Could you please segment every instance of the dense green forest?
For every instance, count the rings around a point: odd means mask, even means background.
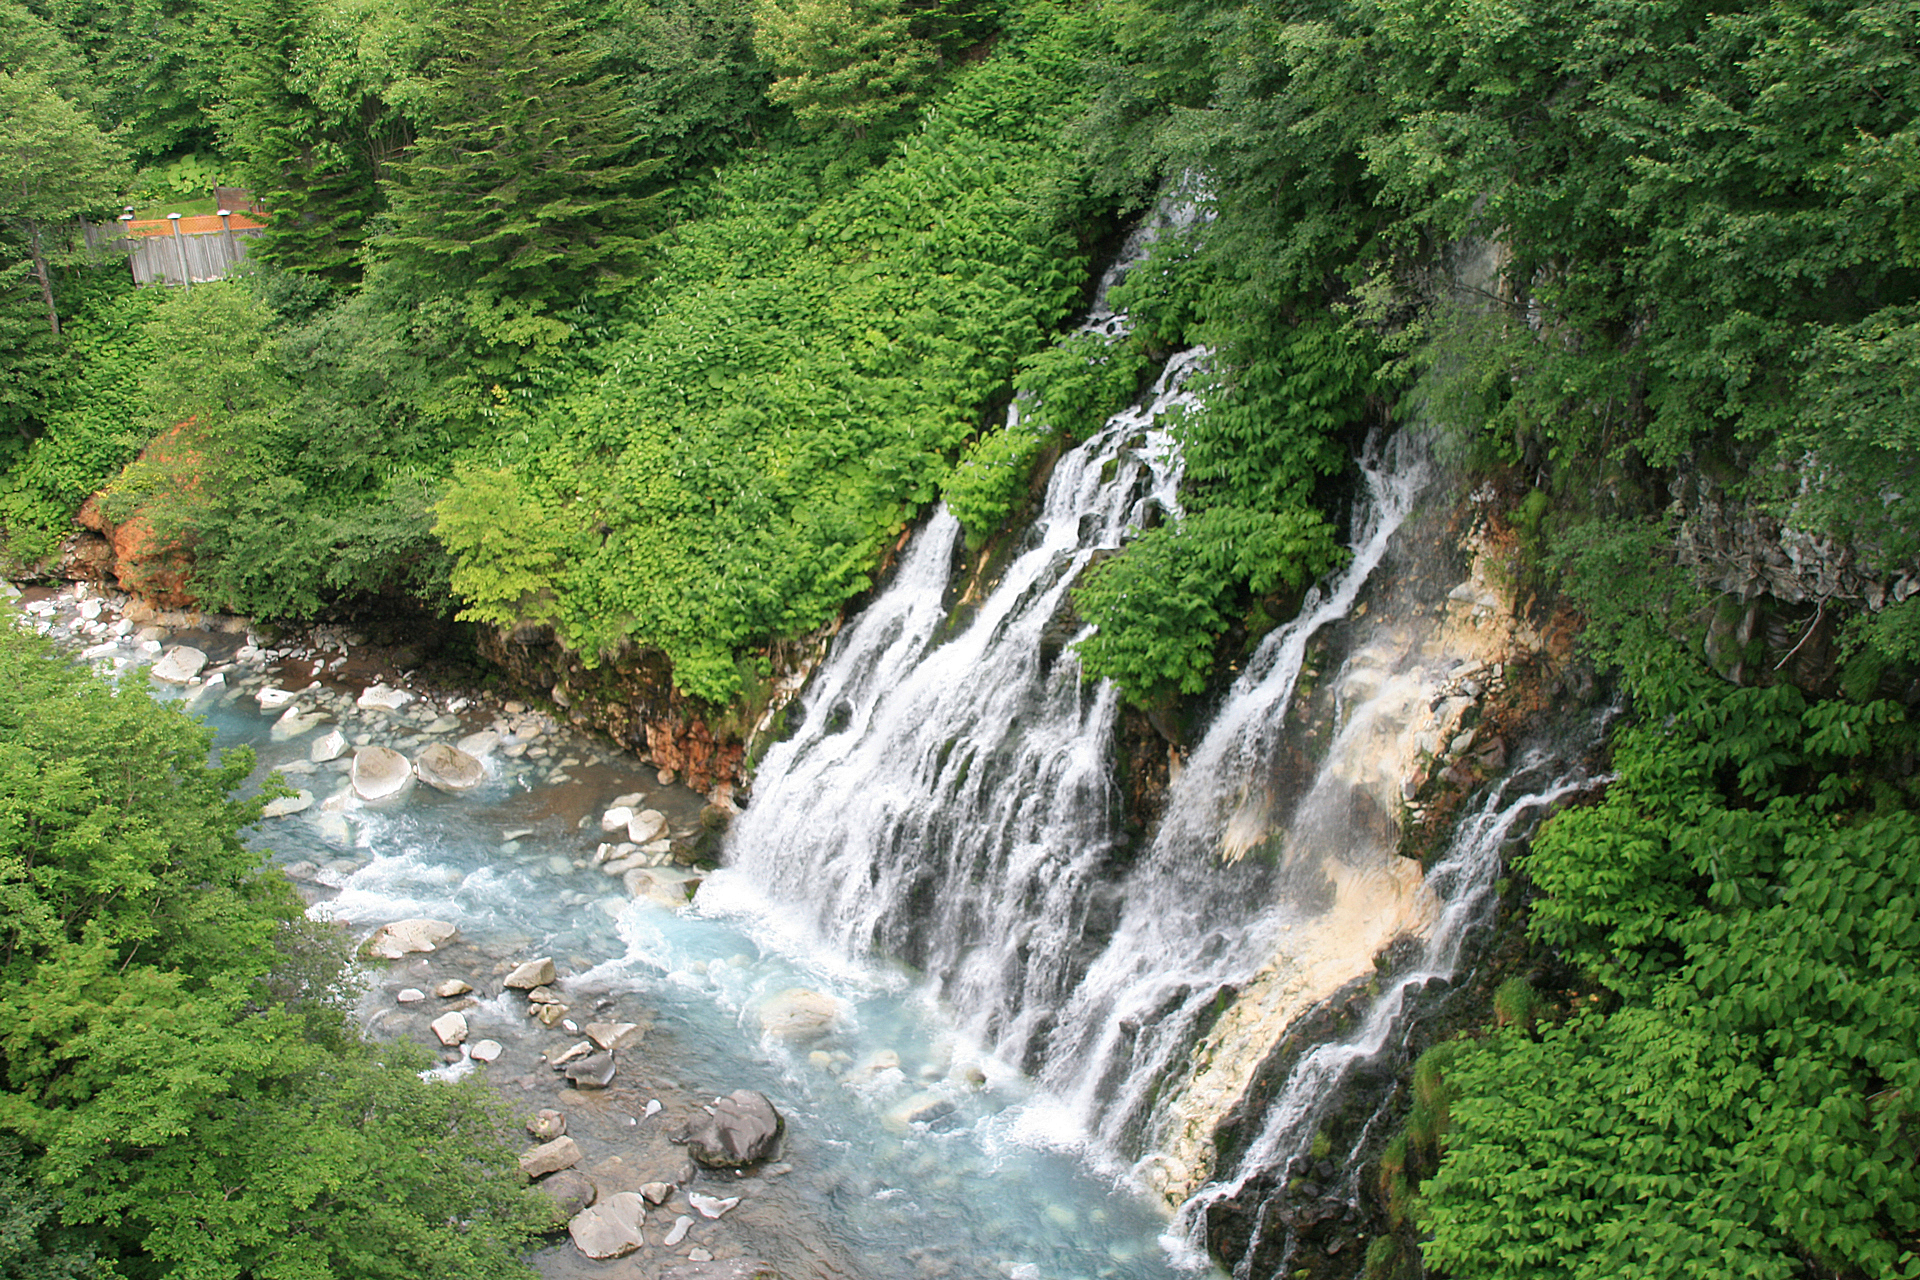
[[[1194,698],[1335,563],[1356,445],[1376,425],[1424,423],[1455,468],[1496,481],[1540,596],[1573,602],[1632,708],[1605,801],[1555,818],[1516,871],[1533,945],[1558,978],[1511,996],[1498,1028],[1440,1046],[1416,1078],[1417,1115],[1381,1170],[1404,1229],[1369,1255],[1376,1274],[1479,1276],[1920,1276],[1920,853],[1911,716],[1920,657],[1920,469],[1920,3],[1492,0],[532,0],[0,0],[0,537],[16,573],[49,573],[85,499],[187,554],[207,605],[288,620],[401,601],[501,628],[543,623],[591,663],[661,649],[686,694],[722,706],[762,675],[771,644],[816,629],[867,588],[904,527],[944,496],[979,549],[1020,517],[1034,467],[1122,403],[1175,348],[1213,347],[1202,407],[1181,420],[1185,510],[1091,572],[1075,602],[1099,628],[1081,659],[1150,709]],[[148,1188],[186,1181],[204,1144],[259,1145],[297,1117],[367,1114],[483,1143],[487,1120],[465,1094],[416,1094],[356,1056],[309,989],[290,908],[237,851],[225,766],[199,772],[204,740],[144,724],[160,776],[207,799],[203,815],[138,818],[138,856],[106,859],[85,754],[47,743],[27,699],[8,702],[4,1178],[34,1226],[0,1239],[46,1274],[179,1269],[178,1223],[119,1217]],[[185,291],[132,290],[123,263],[86,254],[77,222],[202,193],[215,180],[251,188],[271,213],[250,275]],[[1116,292],[1136,323],[1117,341],[1064,336],[1117,232],[1171,186],[1211,215],[1164,239]],[[322,1202],[319,1168],[231,1212],[232,1274],[274,1272],[261,1223]],[[1806,591],[1737,580],[1735,560],[1783,544],[1791,529]],[[133,716],[25,654],[8,686]],[[97,1134],[148,1099],[165,1099],[129,1158],[103,1162]],[[334,1240],[330,1274],[368,1275],[411,1244]],[[397,1191],[376,1217],[403,1243],[449,1218]],[[149,1035],[180,1052],[104,1083]],[[191,941],[215,931],[284,941],[263,951]],[[217,902],[167,896],[180,878],[222,886]],[[50,983],[69,1025],[31,1002]]]

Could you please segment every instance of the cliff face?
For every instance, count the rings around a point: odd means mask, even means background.
[[[524,625],[509,632],[483,630],[478,645],[481,657],[529,691],[552,701],[574,725],[599,732],[661,770],[669,770],[687,786],[706,795],[711,803],[730,810],[736,807],[736,793],[748,784],[753,749],[778,730],[781,715],[823,657],[838,622],[810,636],[772,645],[766,654],[768,675],[755,682],[737,703],[721,708],[690,697],[673,686],[671,666],[663,653],[636,649],[595,667],[558,643],[550,627]]]

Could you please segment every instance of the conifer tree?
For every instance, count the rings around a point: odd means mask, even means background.
[[[637,129],[624,97],[598,70],[581,24],[548,0],[524,8],[497,0],[448,0],[435,23],[440,56],[430,73],[431,125],[394,169],[388,188],[394,225],[379,241],[378,252],[429,288],[479,301],[554,310],[582,294],[631,276],[639,266],[651,204],[640,192],[654,165],[631,160]]]

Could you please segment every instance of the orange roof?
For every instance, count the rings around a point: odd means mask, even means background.
[[[197,234],[223,231],[222,220],[216,215],[181,216],[178,220],[180,234]],[[173,219],[148,219],[125,222],[129,234],[141,236],[163,236],[173,234]],[[264,228],[265,223],[247,214],[235,213],[230,215],[228,222],[232,229],[237,230]]]

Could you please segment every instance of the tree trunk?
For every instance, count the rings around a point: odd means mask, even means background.
[[[61,334],[60,322],[52,291],[46,259],[42,247],[39,221],[30,217],[26,222],[29,234],[33,268],[40,285],[52,333],[57,337]]]

